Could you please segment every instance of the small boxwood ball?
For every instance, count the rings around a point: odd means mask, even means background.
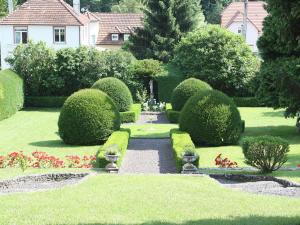
[[[59,135],[66,144],[77,145],[94,145],[103,143],[113,132],[120,129],[120,114],[112,99],[106,93],[93,89],[84,89],[72,94],[66,101],[63,106],[60,114],[58,123],[59,131]]]
[[[206,90],[208,91],[203,91],[191,97],[185,105],[181,113],[179,124],[181,130],[189,133],[193,141],[198,145],[219,146],[233,144],[237,144],[242,132],[242,123],[240,114],[234,102],[226,95],[219,91],[213,90]]]
[[[210,85],[198,79],[193,78],[189,78],[180,83],[173,91],[171,99],[171,102],[173,110],[177,111],[181,111],[183,107],[190,97],[191,97],[196,94],[200,91],[204,90],[208,90],[212,89]]]
[[[97,89],[102,91],[109,95],[113,100],[118,108],[119,111],[122,112],[128,111],[130,110],[133,103],[133,101],[131,93],[129,89],[126,85],[125,83],[118,79],[113,77],[107,77],[109,78],[104,78],[97,81],[92,87],[93,89]]]

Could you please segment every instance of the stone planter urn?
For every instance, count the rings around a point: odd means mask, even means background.
[[[105,156],[106,160],[110,162],[111,163],[107,164],[105,168],[108,173],[117,173],[119,169],[117,165],[116,164],[117,161],[119,157],[119,155],[115,154],[106,154]]]
[[[185,163],[183,166],[182,171],[183,174],[193,174],[198,173],[198,169],[197,168],[193,163],[198,159],[198,155],[184,155],[183,154],[182,159]]]

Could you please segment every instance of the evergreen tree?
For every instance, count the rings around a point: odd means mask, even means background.
[[[218,24],[220,23],[221,15],[222,10],[234,0],[201,0],[201,3],[204,15],[207,22],[213,24]]]
[[[6,0],[0,0],[0,18],[6,15],[7,13],[7,4]]]
[[[121,0],[119,3],[119,4],[112,6],[112,12],[121,13],[141,13],[144,8],[144,1],[142,0]]]
[[[200,7],[196,0],[148,0],[146,9],[144,9],[144,28],[137,28],[134,34],[130,38],[129,42],[126,47],[139,59],[151,58],[159,60],[164,62],[168,62],[172,58],[175,45],[179,42],[183,34],[196,28],[203,20],[201,16],[202,12]]]
[[[267,6],[266,8],[269,14],[266,18],[264,22],[263,34],[259,40],[258,45],[262,56],[264,60],[259,77],[260,85],[257,93],[260,98],[266,105],[275,107],[276,108],[286,108],[286,116],[300,116],[300,49],[300,0],[266,0]]]

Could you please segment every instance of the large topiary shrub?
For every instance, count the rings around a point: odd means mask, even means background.
[[[185,37],[181,41],[176,48],[174,61],[184,73],[187,76],[191,76],[202,80],[210,84],[214,88],[224,92],[232,96],[235,95],[239,95],[243,96],[249,94],[251,81],[258,71],[259,65],[259,60],[252,52],[243,38],[225,29],[218,26],[209,25],[190,33]]]
[[[180,127],[180,130],[188,132],[195,143],[214,146],[219,146],[237,143],[242,133],[242,123],[239,111],[231,98],[219,91],[213,90],[206,90],[199,93],[190,98],[182,110],[179,123]]]
[[[287,154],[289,151],[289,143],[285,140],[279,137],[267,136],[261,136],[259,137],[247,137],[243,139],[242,144],[243,152],[246,159],[245,162],[250,165],[261,170],[263,172],[271,172],[279,169],[287,160]]]
[[[58,122],[59,130],[59,134],[65,143],[75,145],[92,145],[101,143],[107,139],[115,130],[119,130],[120,126],[120,115],[112,99],[106,94],[98,90],[90,89],[85,89],[77,92],[70,96],[63,105]]]
[[[177,111],[181,111],[181,110],[186,102],[187,102],[189,98],[196,94],[200,91],[210,89],[212,89],[210,85],[198,79],[192,78],[188,78],[190,79],[185,80],[178,85],[174,90],[172,94],[171,102],[173,110]]]
[[[106,78],[104,78],[97,81],[92,87],[92,88],[100,90],[106,93],[112,98],[116,105],[119,111],[122,112],[128,111],[130,110],[133,103],[133,101],[131,93],[127,86],[120,80],[116,78],[110,77]]]
[[[0,71],[0,120],[2,120],[9,117],[15,113],[23,107],[24,100],[23,79],[17,75],[17,74],[10,70],[4,70]]]

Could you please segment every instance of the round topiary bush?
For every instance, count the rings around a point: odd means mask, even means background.
[[[177,111],[181,111],[183,107],[190,97],[191,97],[196,94],[200,91],[204,90],[208,90],[212,89],[210,85],[198,79],[193,78],[189,78],[180,83],[173,91],[171,99],[171,102],[173,110]]]
[[[190,98],[182,110],[179,123],[180,129],[189,133],[193,141],[198,144],[213,146],[219,146],[237,143],[242,133],[242,123],[239,111],[233,101],[226,95],[219,91],[213,90],[206,90],[199,93]]]
[[[106,94],[98,90],[89,89],[85,89],[77,92],[70,96],[63,105],[59,118],[58,124],[59,130],[59,135],[66,144],[79,145],[92,145],[101,143],[106,140],[111,135],[113,131],[120,129],[120,114],[112,99]]]
[[[113,77],[108,77],[99,80],[95,82],[92,88],[100,90],[106,93],[112,98],[116,105],[119,111],[122,112],[128,111],[130,110],[133,103],[133,101],[131,93],[129,89],[126,85],[125,83],[118,79]]]

